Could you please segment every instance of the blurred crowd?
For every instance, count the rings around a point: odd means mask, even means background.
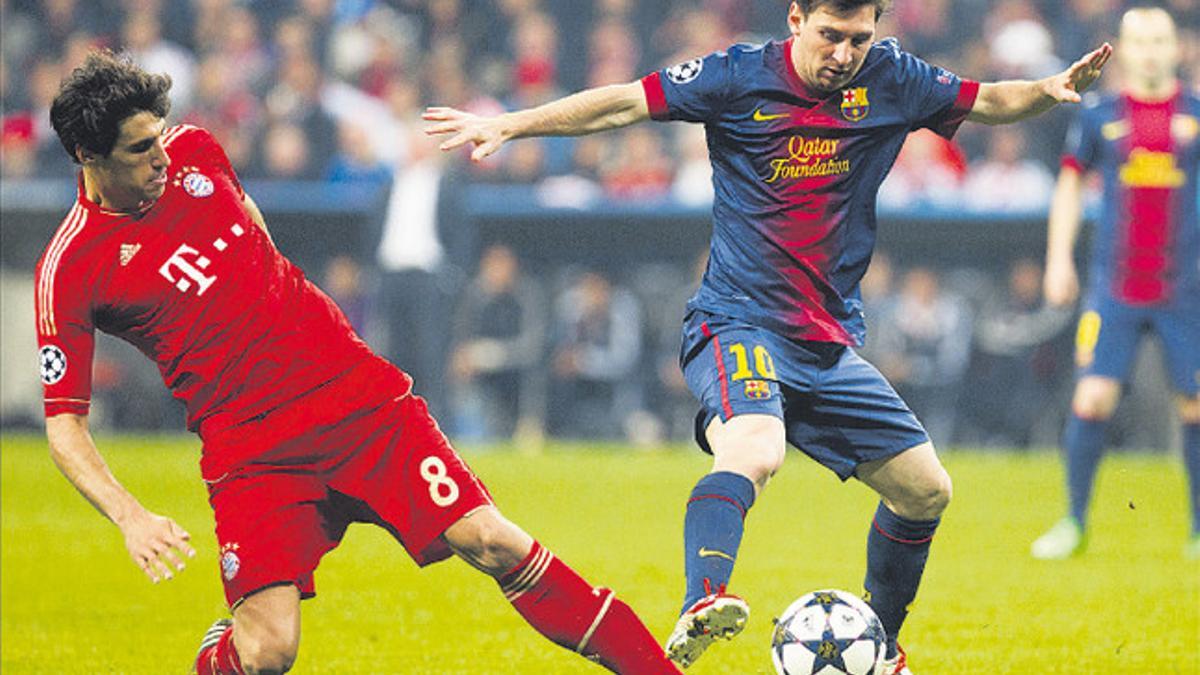
[[[675,364],[680,314],[702,268],[649,264],[632,273],[569,268],[530,272],[512,249],[500,245],[471,253],[456,283],[446,283],[438,222],[448,175],[474,183],[534,185],[544,203],[579,206],[600,199],[704,206],[712,199],[703,129],[692,124],[644,125],[593,137],[522,141],[480,165],[441,155],[423,134],[420,113],[427,105],[449,105],[484,114],[531,106],[584,87],[632,81],[657,68],[742,42],[786,37],[787,1],[766,0],[0,0],[0,175],[5,179],[71,177],[74,170],[48,123],[48,110],[61,78],[94,46],[126,51],[147,69],[172,75],[173,120],[211,129],[244,179],[362,183],[388,195],[380,241],[372,256],[334,258],[319,277],[355,322],[395,360],[415,374],[457,434],[482,439],[534,433],[647,440],[688,437],[693,406]],[[1040,303],[1038,262],[1017,260],[1004,278],[918,266],[895,270],[883,253],[863,286],[874,335],[866,350],[942,439],[1026,445],[1042,423],[1070,368],[1069,315],[1048,310]],[[898,37],[903,47],[971,79],[1034,78],[1050,74],[1114,35],[1123,0],[896,0],[878,32]],[[1070,111],[1059,110],[1032,124],[995,128],[967,124],[953,143],[927,132],[911,135],[880,195],[882,206],[1037,211],[1046,207]],[[1200,0],[1166,0],[1182,31],[1187,86],[1200,87]],[[107,372],[101,357],[97,388],[128,386],[130,376]],[[419,320],[455,306],[446,327]],[[119,400],[110,406],[113,417],[146,415],[144,404],[121,413]],[[964,396],[979,398],[970,415],[961,412]],[[996,405],[998,395],[1029,405]],[[1110,68],[1103,85],[1120,86]]]
[[[4,177],[70,176],[71,165],[54,138],[45,115],[60,79],[95,45],[127,51],[147,69],[169,73],[175,82],[173,119],[207,127],[221,140],[235,167],[247,178],[390,183],[392,172],[414,160],[420,111],[430,103],[486,112],[529,106],[584,87],[631,81],[656,68],[740,42],[784,37],[787,2],[780,0],[389,0],[2,0],[0,91],[3,97]],[[973,79],[1034,78],[1051,73],[1114,34],[1121,0],[898,0],[880,25],[880,35],[896,35],[906,49]],[[599,193],[618,199],[677,199],[693,204],[709,200],[703,137],[693,126],[642,126],[597,138],[519,143],[473,171],[475,181],[543,183],[575,200]],[[985,209],[1006,208],[1015,203],[1045,203],[1066,117],[1060,114],[1035,125],[997,130],[967,129],[955,145],[921,134],[906,149],[882,198],[894,205],[963,203]],[[1200,1],[1168,0],[1182,28],[1189,82],[1200,83]]]

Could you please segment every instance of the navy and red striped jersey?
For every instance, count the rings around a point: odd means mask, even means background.
[[[206,130],[182,124],[164,131],[163,144],[170,159],[169,181],[161,197],[138,213],[112,213],[88,199],[81,181],[77,201],[47,247],[36,269],[36,314],[46,415],[89,413],[94,333],[98,329],[130,342],[157,364],[166,386],[187,405],[188,427],[204,434],[267,412],[365,363],[383,395],[364,390],[363,395],[389,398],[408,392],[408,377],[375,355],[355,333],[338,307],[277,250],[266,233],[254,222],[243,200],[244,194],[223,150]]]
[[[1069,133],[1062,163],[1081,172],[1095,170],[1103,176],[1103,201],[1093,238],[1089,282],[1091,292],[1105,292],[1125,304],[1144,306],[1162,304],[1180,296],[1200,297],[1200,220],[1197,187],[1200,158],[1200,97],[1180,91],[1169,99],[1156,102],[1140,101],[1127,94],[1087,97]]]
[[[872,45],[858,74],[845,88],[829,93],[814,92],[802,82],[790,58],[792,39],[757,46],[741,45],[649,74],[642,80],[653,119],[680,120],[705,124],[715,191],[713,210],[714,225],[709,262],[701,286],[688,306],[746,321],[790,338],[858,345],[866,335],[858,286],[871,257],[875,240],[877,191],[910,131],[924,127],[950,138],[973,106],[978,86],[901,50],[893,38]]]

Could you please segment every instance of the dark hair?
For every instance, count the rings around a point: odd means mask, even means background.
[[[82,65],[74,69],[62,83],[50,109],[51,123],[67,153],[78,163],[75,150],[79,146],[103,156],[110,154],[117,140],[121,123],[130,116],[143,111],[150,112],[159,117],[166,117],[170,109],[168,93],[172,83],[169,75],[146,73],[126,55],[119,56],[108,50],[97,50],[89,53]]]
[[[857,9],[863,6],[871,5],[875,7],[875,17],[877,21],[891,7],[891,0],[794,0],[799,6],[803,14],[807,16],[820,6],[831,5],[831,9],[836,12],[841,13]]]

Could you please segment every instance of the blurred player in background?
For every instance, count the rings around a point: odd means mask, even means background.
[[[1123,87],[1119,94],[1089,97],[1070,132],[1050,216],[1044,291],[1049,304],[1060,306],[1073,302],[1080,293],[1073,255],[1080,223],[1084,173],[1095,170],[1103,176],[1104,196],[1094,236],[1084,308],[1077,334],[1078,379],[1064,436],[1070,513],[1030,547],[1035,558],[1061,559],[1085,549],[1087,513],[1096,470],[1102,456],[1107,423],[1116,408],[1143,332],[1155,332],[1162,342],[1183,428],[1184,455],[1190,483],[1192,529],[1186,552],[1191,557],[1200,557],[1200,221],[1197,210],[1197,183],[1200,164],[1200,97],[1187,92],[1176,77],[1181,51],[1172,17],[1160,8],[1134,8],[1122,17],[1117,51]]]
[[[313,574],[321,557],[337,546],[350,522],[372,522],[388,530],[421,566],[455,554],[496,579],[510,602],[529,623],[551,640],[621,673],[678,673],[636,615],[608,589],[595,588],[498,512],[485,488],[450,446],[405,373],[376,355],[354,333],[342,312],[274,247],[258,208],[242,188],[223,151],[207,131],[190,125],[167,127],[169,77],[142,72],[130,62],[98,51],[65,80],[51,110],[51,121],[68,154],[81,166],[76,203],[49,244],[36,269],[36,308],[47,430],[52,458],[71,483],[122,531],[130,556],[153,582],[171,578],[194,553],[187,532],[173,520],[145,509],[110,473],[87,430],[94,332],[97,328],[129,341],[157,363],[167,387],[188,406],[188,427],[203,438],[201,468],[215,516],[221,575],[233,619],[218,620],[206,635],[194,666],[199,673],[284,673],[295,661],[300,639],[300,600],[315,595]]]
[[[697,441],[714,455],[713,472],[699,480],[688,501],[684,526],[686,593],[680,618],[666,645],[670,656],[686,667],[715,640],[740,633],[749,613],[745,601],[726,592],[741,540],[745,515],[780,464],[789,441],[846,480],[855,476],[882,495],[867,538],[866,595],[889,633],[887,674],[909,672],[895,641],[922,575],[934,531],[950,498],[951,484],[923,427],[886,380],[853,350],[865,337],[858,286],[874,247],[876,192],[910,130],[927,127],[949,138],[965,118],[996,124],[1016,121],[1072,101],[1097,78],[1112,49],[1104,45],[1059,74],[1042,80],[983,84],[962,80],[903,51],[894,40],[875,41],[876,23],[888,0],[802,0],[790,4],[787,22],[792,37],[757,47],[741,45],[656,72],[636,82],[585,91],[533,109],[486,119],[444,107],[426,110],[430,134],[449,134],[443,150],[474,143],[472,158],[480,161],[508,140],[527,136],[585,134],[652,119],[704,122],[714,174],[714,228],[709,266],[685,317],[681,362],[690,390],[704,405],[697,421]]]

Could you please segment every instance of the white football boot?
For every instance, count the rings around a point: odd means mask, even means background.
[[[693,664],[716,639],[730,640],[744,629],[749,613],[748,604],[738,596],[719,591],[699,599],[681,615],[666,644],[666,651],[669,658],[686,668]]]

